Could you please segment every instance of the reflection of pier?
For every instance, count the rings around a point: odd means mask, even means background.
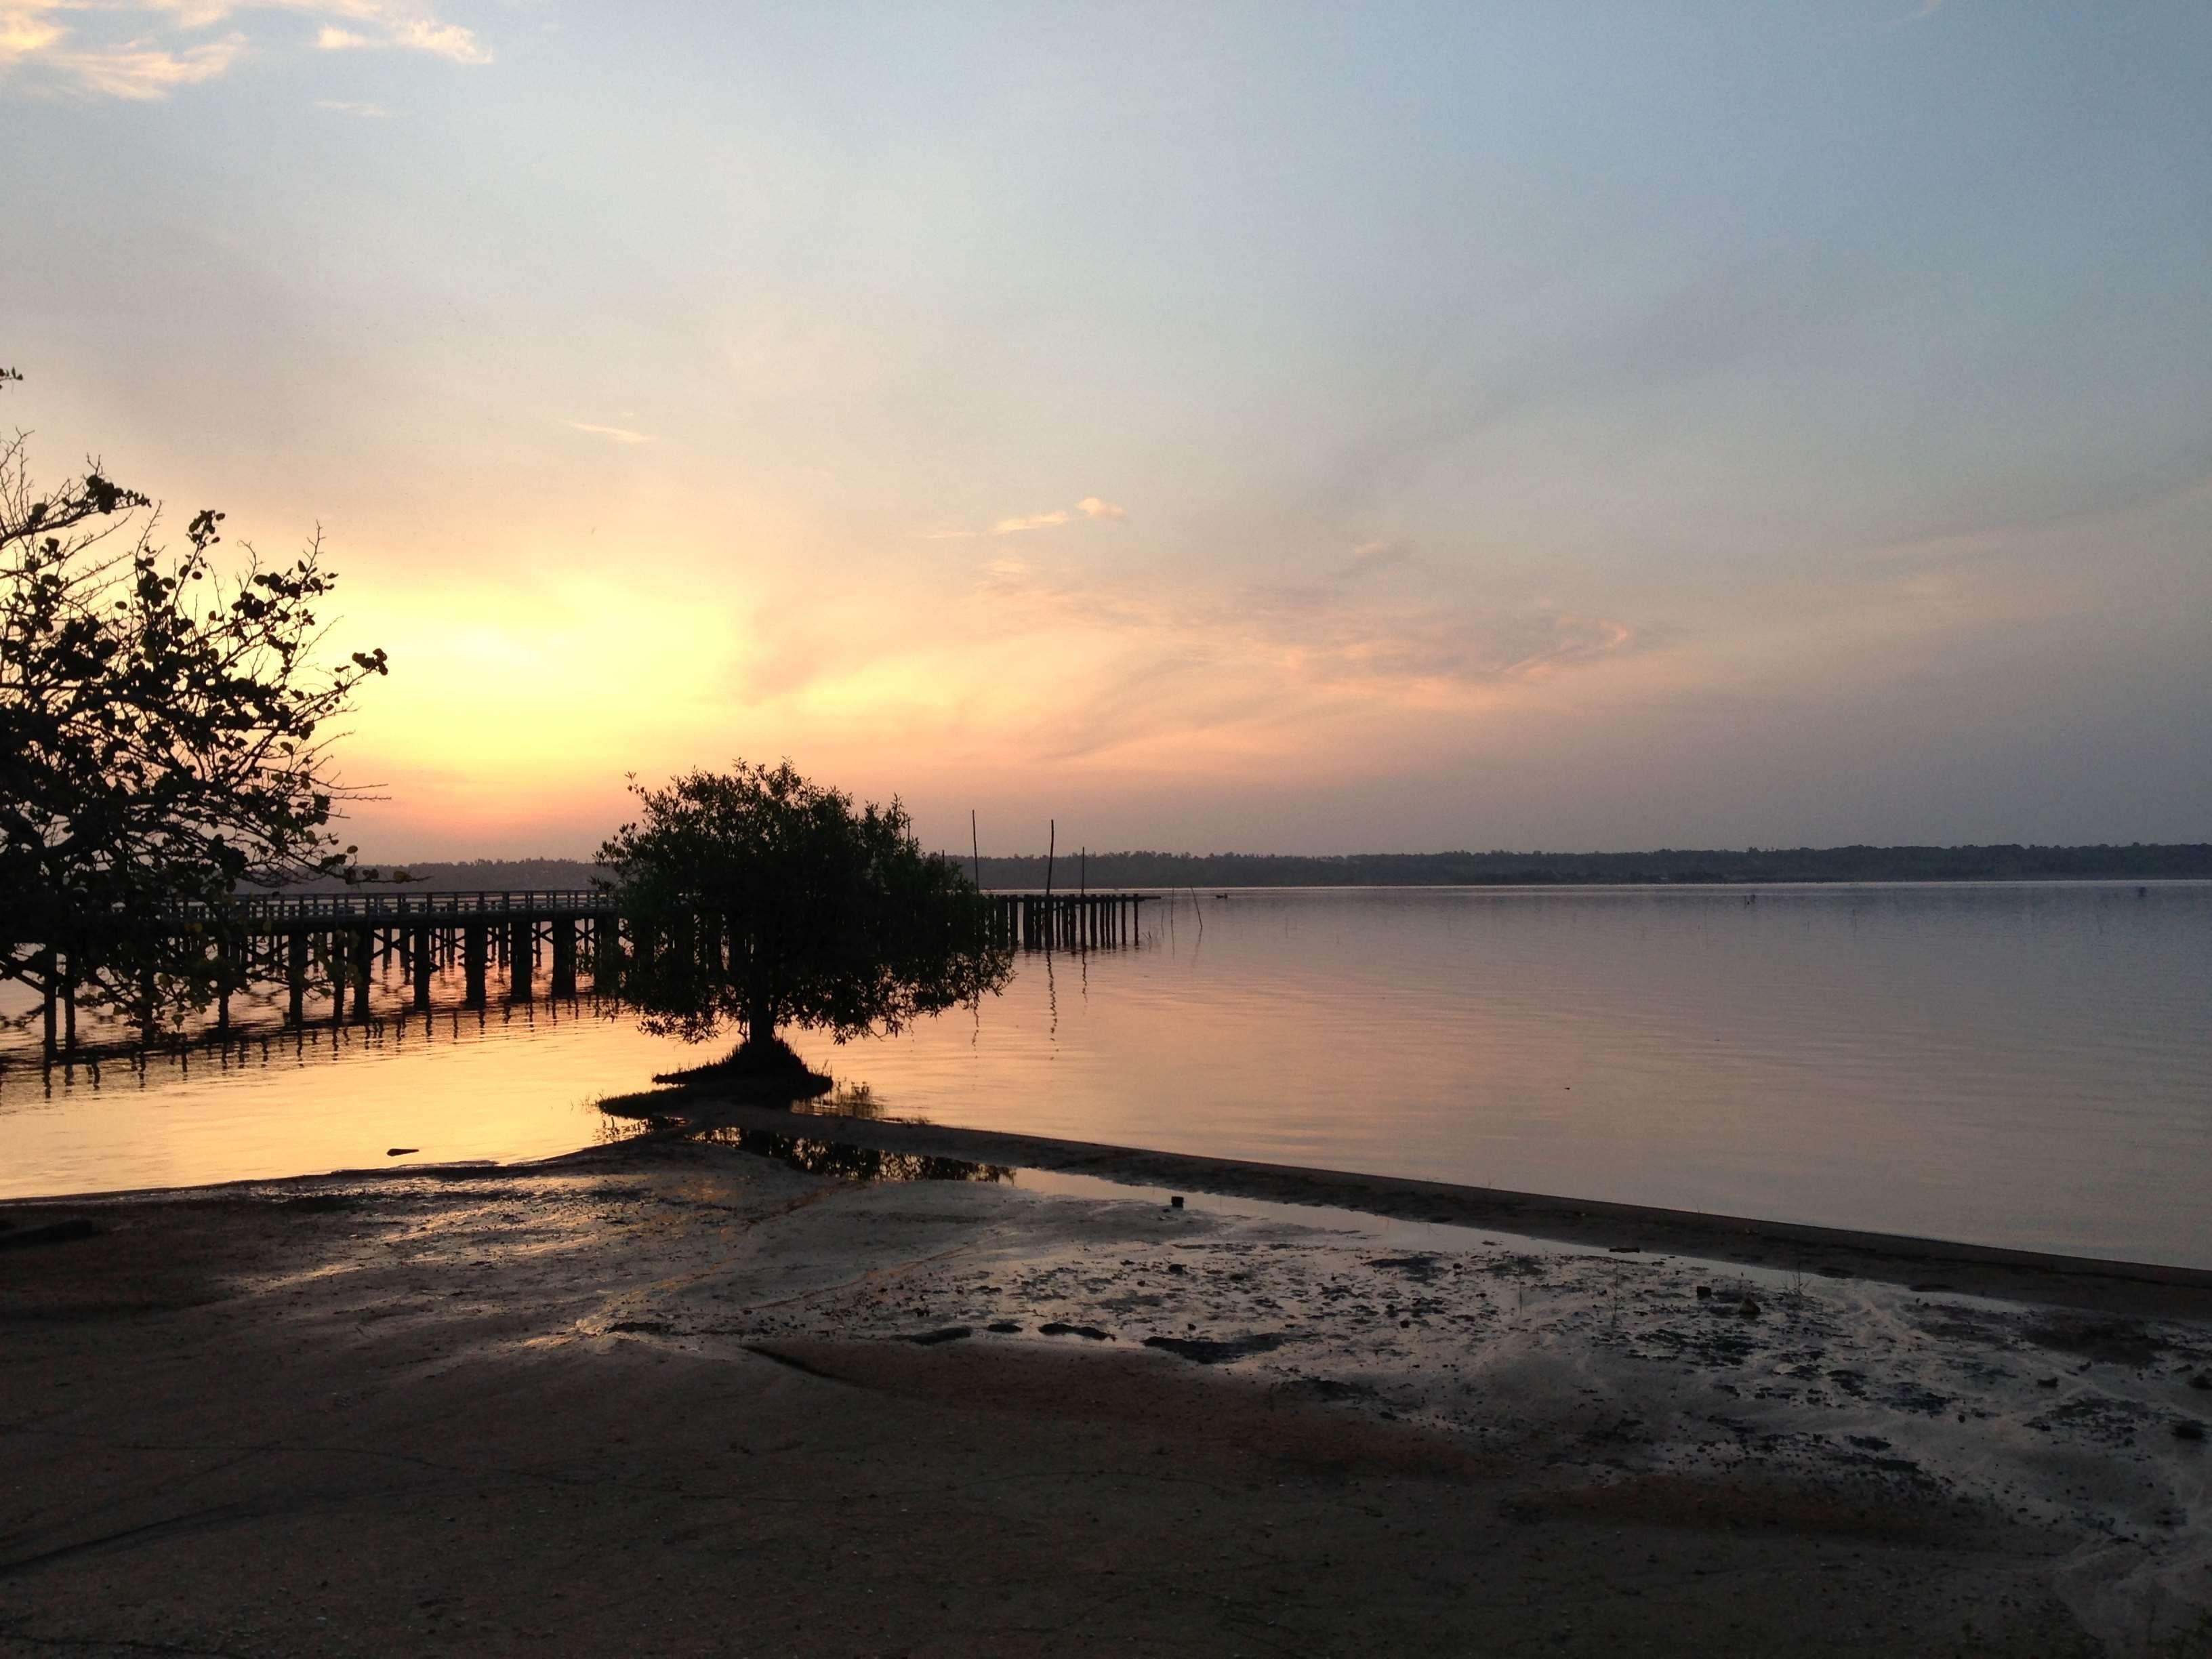
[[[233,998],[264,1009],[281,997],[288,1027],[322,1019],[337,1025],[372,1024],[372,990],[397,968],[409,1010],[428,1013],[440,975],[459,969],[465,1008],[486,1008],[496,978],[507,1001],[527,1005],[538,994],[540,963],[549,967],[543,994],[560,1001],[577,997],[580,974],[594,993],[617,994],[626,951],[654,951],[668,941],[634,937],[611,895],[591,890],[410,893],[388,890],[246,896],[217,910],[191,907],[176,916],[176,929],[222,963],[213,1019],[191,1041],[227,1040],[234,1035]],[[997,941],[1015,950],[1079,951],[1134,946],[1138,940],[1140,906],[1154,895],[1069,893],[990,893],[982,898]],[[75,1006],[65,991],[49,988],[46,1012],[48,1060],[79,1053]],[[58,1015],[64,1013],[67,1037],[56,1042]],[[155,1035],[149,1026],[138,1041],[150,1046]]]
[[[1136,942],[1140,905],[1155,896],[1117,893],[1088,894],[994,893],[985,896],[995,910],[996,931],[1000,942],[1023,950],[1081,950],[1127,946]]]
[[[398,961],[411,981],[413,1007],[428,1011],[434,975],[458,962],[463,966],[467,1006],[483,1007],[492,971],[503,971],[511,1000],[529,1001],[541,945],[550,952],[550,995],[574,997],[580,955],[611,967],[618,947],[618,924],[613,900],[604,893],[573,890],[365,894],[284,894],[245,898],[205,922],[215,933],[215,947],[234,957],[238,983],[264,978],[287,986],[289,1022],[305,1023],[310,991],[330,996],[333,1022],[352,1019],[368,1021],[370,988],[378,963]],[[228,1025],[227,997],[218,1009],[218,1030]]]

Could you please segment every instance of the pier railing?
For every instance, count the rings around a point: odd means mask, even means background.
[[[449,916],[529,915],[535,916],[611,915],[617,908],[611,895],[594,890],[499,890],[402,892],[286,892],[238,896],[224,912],[228,918],[248,923],[325,920],[356,921],[419,921]],[[206,907],[194,906],[189,914],[205,916]]]

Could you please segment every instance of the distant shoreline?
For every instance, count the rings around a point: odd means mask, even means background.
[[[1319,855],[1081,851],[974,858],[957,850],[947,853],[990,890],[1087,886],[1098,889],[1453,886],[1507,887],[1986,882],[2212,880],[2212,842],[2123,845],[1850,846],[1823,848],[1668,849],[1618,853],[1468,852]],[[386,878],[400,870],[422,890],[583,889],[602,872],[587,860],[542,858],[374,865]],[[306,884],[306,890],[334,890],[344,884],[333,880]]]

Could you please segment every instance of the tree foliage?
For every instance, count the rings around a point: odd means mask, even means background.
[[[362,680],[387,672],[380,649],[325,665],[318,608],[336,583],[316,542],[293,563],[265,568],[250,548],[228,574],[217,568],[220,512],[201,511],[187,525],[185,550],[173,558],[154,543],[159,520],[147,496],[108,480],[98,465],[51,490],[32,483],[22,433],[0,442],[0,975],[130,1013],[143,1024],[179,1018],[234,982],[222,940],[223,912],[240,884],[268,884],[346,867],[351,854],[327,828],[344,793],[332,780],[330,726]]]
[[[902,805],[858,806],[848,794],[805,780],[787,761],[773,768],[738,762],[730,773],[693,772],[658,790],[631,783],[641,811],[605,843],[599,856],[633,940],[623,989],[647,1030],[701,1042],[730,1022],[745,1031],[744,1052],[765,1066],[781,1051],[778,1031],[787,1026],[824,1030],[839,1042],[873,1032],[896,1034],[915,1019],[999,992],[1012,975],[1012,953],[994,939],[981,896],[953,860],[921,851]]]

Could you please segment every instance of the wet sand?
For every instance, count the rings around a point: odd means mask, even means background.
[[[2211,1408],[2212,1300],[2203,1284],[2097,1267],[1945,1260],[1946,1291],[1911,1290],[1920,1247],[1844,1239],[1832,1258],[1728,1264],[1688,1255],[1656,1216],[1585,1213],[1588,1235],[1516,1209],[1523,1233],[1446,1233],[1417,1202],[1470,1218],[1497,1197],[1395,1183],[1409,1218],[1392,1232],[1123,1199],[1046,1197],[953,1161],[986,1150],[946,1132],[733,1110],[717,1143],[658,1135],[535,1166],[346,1176],[64,1205],[0,1205],[0,1653],[860,1653],[2199,1654],[2212,1647],[2212,1554],[2198,1419]],[[1218,1182],[1349,1200],[1339,1178],[1242,1167]],[[1096,1162],[1104,1149],[1072,1149],[1056,1167],[1195,1187],[1198,1170]],[[39,1227],[75,1219],[96,1229],[14,1244]],[[984,1162],[1037,1165],[1045,1154],[1006,1145]]]

